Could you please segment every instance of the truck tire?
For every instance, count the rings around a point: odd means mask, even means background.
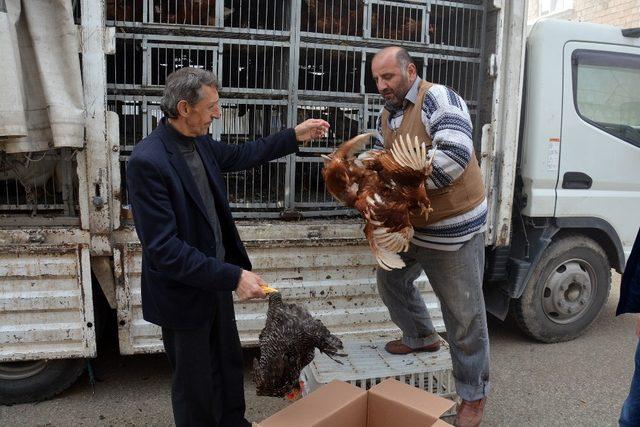
[[[600,245],[589,237],[578,235],[567,235],[552,242],[544,252],[534,269],[522,295],[512,306],[517,324],[524,333],[540,341],[550,343],[572,340],[586,331],[603,308],[609,294],[611,281],[611,267],[606,254]]]
[[[54,359],[50,360],[38,360],[0,363],[0,404],[13,404],[42,401],[50,398],[66,389],[77,380],[84,370],[86,363],[85,359]]]

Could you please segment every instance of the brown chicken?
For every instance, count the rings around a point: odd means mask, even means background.
[[[418,141],[417,137],[412,141],[409,135],[394,141],[390,149],[367,151],[358,156],[355,154],[363,149],[373,133],[366,133],[358,136],[346,142],[330,155],[324,157],[325,161],[323,175],[328,191],[347,206],[356,208],[365,220],[364,232],[373,254],[381,268],[388,270],[405,267],[399,253],[407,251],[414,232],[410,219],[412,215],[420,215],[427,218],[430,211],[430,203],[426,193],[426,180],[432,170],[431,163],[434,154],[429,157],[426,144]]]
[[[301,12],[301,27],[302,31],[306,31],[337,35],[362,36],[364,3],[359,0],[343,0],[339,3],[332,0],[304,0]]]

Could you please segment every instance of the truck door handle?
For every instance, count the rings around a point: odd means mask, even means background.
[[[563,177],[562,188],[565,189],[587,189],[591,188],[592,184],[592,178],[588,175],[584,173],[580,172],[566,172]]]

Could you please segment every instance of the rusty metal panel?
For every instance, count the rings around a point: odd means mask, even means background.
[[[120,228],[121,196],[121,186],[120,163],[119,154],[120,150],[119,141],[119,118],[116,112],[108,111],[105,114],[107,122],[107,141],[109,146],[111,175],[112,179],[111,194],[111,204],[113,208],[112,223],[113,230]]]
[[[93,302],[92,298],[89,250],[87,244],[33,245],[3,245],[0,250],[0,361],[28,360],[50,358],[92,357],[96,355]]]
[[[287,301],[305,306],[334,333],[340,336],[366,335],[396,332],[397,328],[390,320],[388,311],[378,296],[375,278],[375,263],[365,242],[341,243],[335,241],[333,245],[321,244],[313,246],[292,246],[275,248],[254,247],[249,251],[256,271],[271,285],[279,289]],[[258,335],[264,324],[267,306],[265,301],[251,301],[236,304],[236,316],[242,342],[246,345],[257,344]],[[442,331],[441,315],[437,301],[424,276],[417,283],[435,322]]]
[[[5,248],[10,247],[28,247],[28,245],[37,243],[51,246],[58,245],[72,245],[85,244],[89,242],[89,232],[74,227],[62,226],[51,226],[47,227],[33,226],[29,226],[27,220],[20,224],[20,229],[10,229],[6,228],[0,229],[0,247]]]
[[[239,230],[242,238],[245,242],[256,273],[260,275],[271,285],[279,289],[286,300],[305,306],[337,335],[355,337],[398,333],[397,327],[391,322],[387,309],[379,298],[375,281],[375,262],[362,235],[361,224],[357,221],[309,221],[295,224],[274,224],[240,223]],[[141,250],[139,243],[133,241],[133,233],[120,233],[119,237],[129,241],[118,249],[114,261],[119,282],[117,292],[120,351],[125,354],[157,352],[163,350],[160,335],[160,328],[142,320],[140,284]],[[236,302],[236,318],[243,346],[255,345],[266,318],[267,301]],[[438,301],[424,275],[416,281],[438,330],[443,332],[444,326]]]
[[[82,62],[83,89],[86,108],[85,136],[86,152],[86,172],[78,171],[88,180],[87,192],[81,195],[89,200],[89,228],[92,233],[91,247],[92,255],[103,256],[111,256],[110,239],[104,235],[110,233],[114,224],[113,217],[113,173],[112,168],[111,149],[108,138],[107,120],[105,96],[107,91],[107,76],[105,46],[105,38],[109,32],[104,25],[106,1],[102,0],[98,1],[81,0]],[[114,127],[113,119],[109,119],[109,123]]]
[[[114,265],[116,265],[116,276],[118,280],[116,292],[117,300],[117,310],[119,345],[121,354],[128,354],[157,352],[163,350],[161,338],[160,328],[143,320],[142,315],[140,276],[141,272],[141,248],[139,243],[129,243],[114,251]]]

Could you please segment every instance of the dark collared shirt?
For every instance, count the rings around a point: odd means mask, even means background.
[[[168,131],[177,143],[178,147],[188,166],[191,172],[202,199],[210,222],[214,232],[216,247],[216,258],[224,262],[225,251],[222,239],[222,234],[219,220],[216,209],[215,202],[206,171],[201,158],[195,146],[195,138],[186,136],[180,133],[170,124],[166,121]]]

